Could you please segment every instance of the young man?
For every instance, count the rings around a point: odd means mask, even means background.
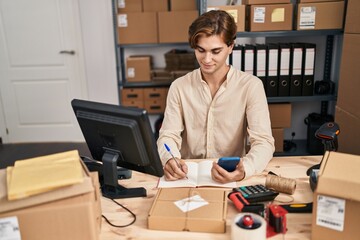
[[[223,183],[234,181],[239,181],[263,170],[273,155],[274,149],[274,140],[272,136],[267,101],[261,80],[254,76],[236,69],[226,63],[227,57],[231,54],[236,36],[236,25],[233,18],[224,11],[218,10],[205,13],[195,20],[189,28],[189,44],[195,51],[196,59],[201,67],[177,79],[171,84],[168,94],[164,118],[157,143],[160,156],[164,164],[164,173],[167,180],[176,180],[186,177],[187,167],[183,159],[195,159],[216,158],[231,156],[240,156],[241,160],[234,172],[228,172],[214,162],[211,172],[212,177],[215,181]],[[251,145],[251,150],[247,154],[245,149],[247,134]],[[168,145],[176,159],[175,161],[163,145]]]

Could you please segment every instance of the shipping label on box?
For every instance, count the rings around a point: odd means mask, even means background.
[[[155,12],[130,12],[132,13],[119,14],[117,19],[118,21],[118,38],[120,44],[130,44],[153,43],[158,43],[158,34],[157,13]]]
[[[148,56],[135,56],[127,58],[126,63],[126,80],[129,82],[139,82],[150,81],[151,79],[151,58]]]
[[[290,2],[290,4],[276,4],[256,5],[252,5],[248,8],[250,12],[249,17],[250,15],[248,27],[249,31],[267,31],[288,30],[292,30],[293,14],[293,6]]]
[[[344,8],[345,4],[344,1],[337,1],[333,2],[324,2],[302,3],[298,4],[297,18],[297,22],[296,26],[297,30],[302,30],[325,29],[342,29],[343,25],[344,12]]]
[[[22,239],[53,240],[71,239],[86,240],[98,240],[101,228],[101,211],[98,173],[89,173],[84,164],[81,161],[84,172],[84,182],[68,186],[26,198],[13,201],[7,200],[6,183],[6,169],[0,169],[0,222],[4,221],[9,222],[18,223],[18,229]],[[0,226],[0,237],[4,236],[2,230]]]

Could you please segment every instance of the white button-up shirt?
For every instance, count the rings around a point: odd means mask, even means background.
[[[170,147],[174,156],[183,159],[195,159],[216,158],[230,156],[241,156],[247,177],[262,171],[273,156],[274,148],[274,140],[272,136],[267,100],[261,80],[250,74],[237,70],[231,66],[226,79],[213,98],[206,82],[202,79],[200,69],[195,70],[175,80],[171,85],[169,89],[163,123],[161,127],[157,144],[161,160],[164,164],[171,157],[164,147],[164,142]],[[247,154],[245,148],[247,136],[251,146]]]

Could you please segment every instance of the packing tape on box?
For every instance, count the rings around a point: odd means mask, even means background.
[[[246,240],[266,240],[266,222],[264,218],[263,218],[259,215],[251,213],[240,213],[238,214],[237,214],[232,223],[231,230],[231,239],[234,240],[239,240],[237,239]]]

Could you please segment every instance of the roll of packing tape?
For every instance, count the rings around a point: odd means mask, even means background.
[[[263,218],[259,215],[251,213],[241,213],[237,214],[233,221],[231,228],[231,239],[234,240],[266,240],[266,222],[264,218]]]

